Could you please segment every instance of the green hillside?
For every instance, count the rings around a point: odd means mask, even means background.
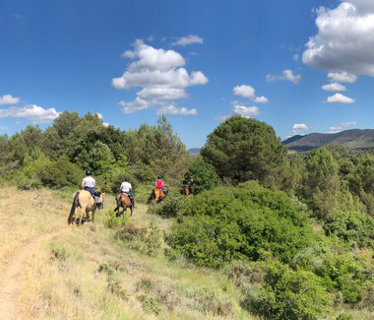
[[[359,130],[361,129],[352,129],[333,134],[313,133],[304,136],[300,136],[292,137],[282,142],[288,149],[298,151],[306,151],[318,148],[324,146],[328,144],[338,144],[347,147],[351,149],[367,149],[374,148],[374,129]]]

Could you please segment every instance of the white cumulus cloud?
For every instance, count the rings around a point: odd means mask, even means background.
[[[298,84],[302,79],[302,75],[298,74],[298,75],[293,74],[293,71],[289,69],[287,69],[282,72],[282,75],[274,75],[270,74],[266,75],[266,77],[267,81],[271,82],[278,81],[289,81],[295,84]]]
[[[233,89],[234,95],[246,98],[251,99],[255,98],[255,90],[252,86],[248,85],[242,85],[238,86],[235,86]]]
[[[303,54],[303,62],[310,66],[324,69],[330,71],[343,71],[357,75],[363,74],[371,76],[374,76],[374,51],[370,49],[374,47],[374,5],[372,0],[344,0],[336,8],[330,9],[321,6],[317,11],[316,25],[318,29],[318,33],[310,38],[306,45],[306,49]]]
[[[145,110],[149,108],[150,106],[148,102],[137,97],[134,101],[130,102],[122,101],[119,102],[119,105],[123,107],[122,112],[126,114],[134,113],[135,112]]]
[[[159,108],[156,112],[156,114],[160,115],[162,114],[181,115],[195,115],[197,114],[197,110],[195,108],[189,109],[188,109],[184,107],[179,108],[175,106],[171,105],[170,106],[166,106]]]
[[[147,109],[154,106],[167,107],[171,105],[176,105],[174,101],[180,99],[188,97],[186,88],[190,86],[207,84],[208,78],[200,71],[192,71],[190,74],[184,67],[186,62],[182,55],[173,50],[158,49],[146,44],[141,39],[134,42],[134,49],[126,51],[123,56],[133,60],[121,77],[112,79],[112,85],[118,89],[124,89],[139,88],[135,101],[120,101],[119,104],[123,107],[122,111],[125,113],[130,113]]]
[[[332,96],[329,96],[326,101],[326,103],[332,103],[347,104],[351,104],[355,102],[355,100],[349,97],[342,95],[344,94],[337,93]]]
[[[255,93],[256,93],[255,89],[252,86],[248,85],[238,85],[233,88],[234,95],[252,100],[256,103],[267,103],[269,102],[267,98],[263,96],[257,97]]]
[[[20,99],[21,98],[14,97],[10,94],[5,94],[7,95],[0,96],[0,105],[11,105],[19,103]]]
[[[329,81],[336,82],[351,83],[355,83],[357,80],[357,76],[353,74],[342,71],[343,72],[330,72],[328,73],[328,77]]]
[[[233,107],[232,109],[234,114],[241,115],[241,116],[251,118],[249,117],[255,116],[260,114],[259,109],[257,106],[248,106],[242,105],[237,102],[233,102]]]
[[[346,87],[343,85],[339,83],[333,82],[335,83],[326,84],[322,86],[322,89],[326,91],[346,91]]]
[[[310,128],[305,124],[294,124],[292,128],[293,135],[302,135],[306,133],[304,132]]]
[[[201,44],[205,41],[204,40],[202,37],[195,35],[189,35],[176,39],[178,40],[173,43],[174,46],[178,45],[180,46],[184,46],[192,44]]]
[[[257,96],[254,100],[255,103],[268,103],[269,101],[266,97],[262,96],[258,97]]]
[[[55,110],[54,108],[46,109],[42,107],[35,105],[27,105],[23,107],[10,107],[6,109],[0,109],[0,118],[19,118],[26,119],[38,124],[51,122],[58,117],[60,113]]]

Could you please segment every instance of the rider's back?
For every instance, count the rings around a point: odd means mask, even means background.
[[[94,178],[90,176],[86,176],[83,180],[82,182],[82,186],[92,188],[96,187],[95,186],[95,180]]]
[[[163,182],[160,178],[159,180],[156,180],[156,188],[161,188],[165,185],[163,185]]]

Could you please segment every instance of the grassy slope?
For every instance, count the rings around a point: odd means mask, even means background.
[[[40,243],[25,266],[20,297],[23,307],[18,319],[184,319],[256,319],[239,308],[240,294],[231,284],[222,272],[194,267],[182,262],[169,263],[161,253],[152,257],[140,253],[113,239],[113,232],[103,226],[103,210],[97,214],[95,224],[89,222],[81,227],[67,227],[66,220],[70,208],[71,194],[65,194],[65,200],[58,193],[46,190],[36,191],[19,191],[15,189],[2,189],[0,193],[4,198],[0,203],[0,227],[3,237],[0,247],[1,261],[5,261],[29,240],[47,233],[51,235]],[[146,206],[139,204],[131,221],[137,226],[147,227],[151,222],[162,230],[168,228],[169,221],[146,213]],[[107,199],[106,208],[113,207],[113,199]],[[31,204],[25,209],[23,205],[25,199]]]

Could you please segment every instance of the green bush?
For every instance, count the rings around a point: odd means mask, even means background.
[[[292,200],[283,192],[270,190],[262,187],[258,187],[250,190],[238,188],[218,188],[205,192],[190,199],[181,209],[181,214],[172,227],[171,232],[167,237],[167,241],[171,248],[170,255],[176,255],[181,254],[190,259],[199,265],[217,267],[227,262],[240,258],[244,258],[255,261],[266,257],[270,254],[287,263],[302,249],[311,245],[317,240],[311,228],[306,212],[298,210]]]
[[[52,161],[42,168],[38,169],[36,173],[42,184],[47,187],[58,189],[63,187],[72,186],[79,187],[83,176],[82,171],[78,166],[70,162],[66,156],[62,156],[56,161]]]
[[[359,303],[364,297],[364,288],[373,284],[373,277],[372,275],[374,271],[372,266],[367,264],[362,257],[354,257],[349,254],[330,254],[325,258],[323,262],[315,271],[316,274],[322,278],[327,288],[331,291],[337,291],[341,293],[343,301],[347,303]]]
[[[188,200],[189,199],[185,196],[180,195],[177,193],[170,192],[168,195],[162,202],[149,207],[149,211],[152,213],[158,214],[162,217],[167,218],[176,217],[179,212],[183,209],[185,205]]]
[[[122,227],[116,234],[116,238],[124,242],[128,247],[132,249],[151,256],[155,256],[159,253],[161,246],[161,233],[160,229],[152,224],[147,228],[139,228],[132,224],[127,224]]]
[[[129,220],[129,215],[125,213],[119,217],[116,217],[116,213],[112,210],[114,209],[108,209],[105,211],[104,218],[104,224],[107,228],[116,229],[122,228],[125,225],[129,223],[130,219]]]
[[[330,312],[332,305],[332,294],[328,293],[324,287],[321,279],[311,272],[302,270],[296,271],[281,263],[272,261],[250,264],[248,268],[256,271],[261,270],[263,274],[259,283],[259,290],[251,290],[247,291],[245,300],[242,302],[242,306],[251,312],[265,319],[278,320],[296,320],[300,319],[311,320],[316,320],[326,316]]]
[[[335,235],[341,239],[352,244],[356,243],[357,245],[362,246],[368,245],[373,248],[374,246],[374,219],[370,216],[366,214],[359,212],[340,212],[334,215],[327,218],[324,224],[323,228],[327,236]]]

